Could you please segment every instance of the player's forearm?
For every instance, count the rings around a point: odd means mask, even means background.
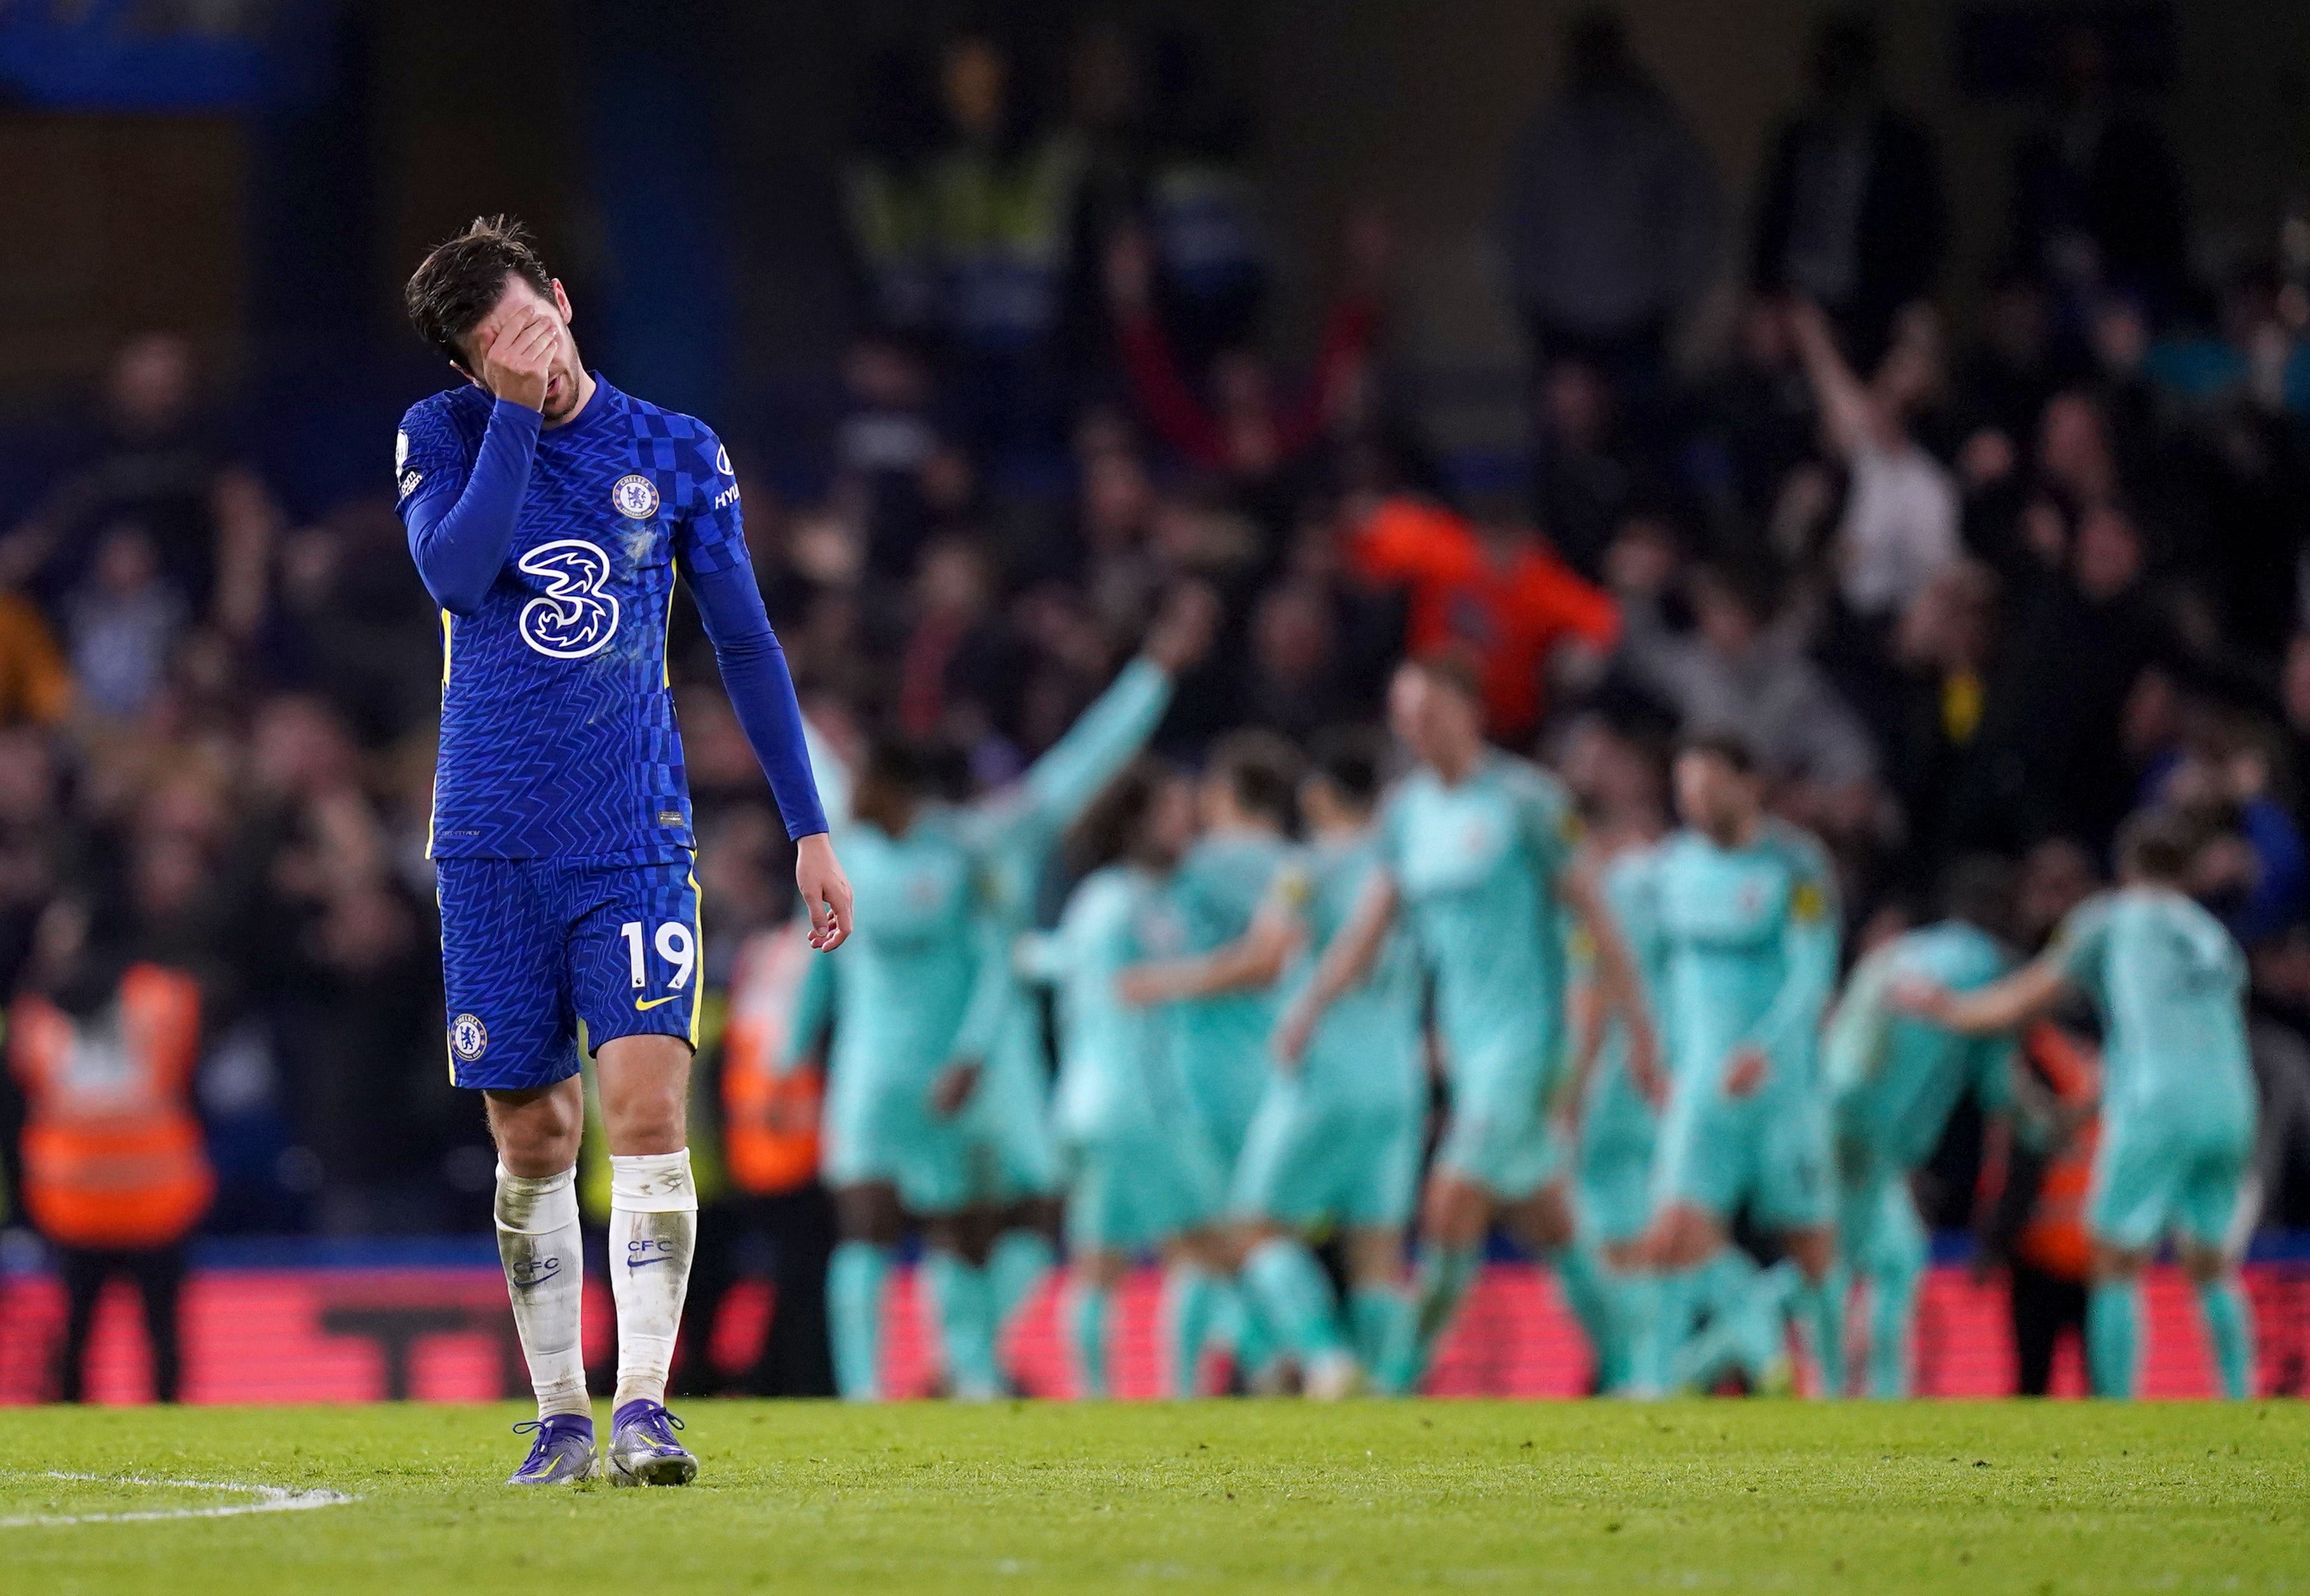
[[[443,609],[461,617],[476,612],[504,566],[526,487],[542,420],[539,412],[508,400],[497,401],[473,468],[455,500],[445,502],[447,495],[420,496],[408,506],[406,528],[412,554],[428,591]]]
[[[739,562],[709,571],[692,569],[689,578],[733,708],[769,781],[790,838],[797,839],[829,829],[810,764],[802,714],[783,650],[769,621],[750,566]]]
[[[1055,831],[1072,826],[1116,774],[1144,747],[1170,704],[1173,682],[1169,672],[1142,656],[1129,663],[1103,694],[1088,707],[1071,728],[1030,768],[1026,777],[1035,810]]]

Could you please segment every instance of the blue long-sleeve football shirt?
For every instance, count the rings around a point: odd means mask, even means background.
[[[687,577],[737,716],[768,776],[790,837],[826,831],[791,679],[753,577],[727,454],[704,423],[622,394],[595,374],[595,390],[582,412],[558,429],[542,429],[537,412],[469,385],[421,401],[404,415],[396,450],[399,506],[420,574],[442,610],[445,678],[430,852],[436,856],[580,857],[635,863],[669,861],[695,845],[681,745],[664,653],[675,573]]]

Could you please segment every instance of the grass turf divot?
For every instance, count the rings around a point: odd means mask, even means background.
[[[0,1566],[42,1592],[323,1591],[334,1596],[557,1580],[593,1589],[856,1592],[1313,1591],[1713,1588],[1896,1592],[2310,1589],[2310,1411],[2301,1405],[1516,1403],[889,1406],[729,1402],[684,1406],[702,1474],[685,1490],[509,1489],[499,1483],[520,1454],[513,1408],[0,1410],[0,1443],[12,1459],[97,1481],[0,1474],[0,1519],[133,1513],[215,1502],[126,1500],[126,1480],[246,1481],[284,1493],[330,1491],[359,1497],[329,1511],[21,1525],[0,1531]]]

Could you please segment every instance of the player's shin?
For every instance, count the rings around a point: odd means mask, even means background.
[[[614,1408],[638,1400],[662,1405],[690,1271],[696,1237],[698,1201],[687,1149],[666,1154],[612,1156],[610,1262],[618,1325],[619,1366]]]
[[[1049,1239],[1039,1230],[1021,1227],[1006,1230],[998,1237],[987,1260],[986,1270],[998,1336],[1011,1326],[1055,1266],[1055,1253]]]
[[[1594,1357],[1600,1389],[1611,1389],[1625,1363],[1612,1309],[1611,1292],[1601,1258],[1588,1244],[1577,1241],[1551,1252],[1546,1261],[1555,1271],[1567,1303],[1588,1339]]]
[[[953,1396],[967,1401],[991,1401],[1001,1394],[1001,1379],[996,1361],[994,1302],[986,1271],[941,1247],[927,1252],[924,1272],[936,1308],[936,1330]]]
[[[1398,1393],[1414,1350],[1414,1306],[1407,1292],[1394,1284],[1359,1283],[1351,1288],[1348,1300],[1355,1355],[1380,1390],[1390,1394]]]
[[[1409,1389],[1423,1376],[1437,1348],[1481,1270],[1482,1245],[1455,1245],[1428,1242],[1420,1249],[1415,1278],[1415,1323],[1413,1360],[1402,1388]]]
[[[1791,1295],[1790,1309],[1800,1326],[1814,1364],[1820,1397],[1842,1398],[1847,1391],[1845,1349],[1845,1309],[1850,1277],[1843,1269],[1831,1269],[1820,1280],[1804,1279]]]
[[[889,1268],[888,1249],[870,1242],[845,1239],[835,1247],[829,1265],[827,1286],[829,1330],[838,1391],[843,1399],[855,1401],[880,1401],[881,1336],[883,1289]]]
[[[1080,1395],[1094,1400],[1106,1398],[1112,1392],[1108,1366],[1108,1333],[1112,1293],[1107,1287],[1079,1274],[1070,1281],[1066,1293],[1066,1323],[1076,1362],[1077,1387]]]
[[[583,1290],[582,1246],[573,1169],[541,1178],[516,1177],[500,1164],[496,1172],[495,1220],[498,1241],[516,1324],[536,1396],[541,1418],[561,1415],[591,1416],[583,1365],[581,1314]]]
[[[2230,1273],[2199,1282],[2196,1289],[2199,1304],[2209,1331],[2223,1395],[2232,1401],[2248,1400],[2254,1394],[2255,1339],[2251,1304],[2236,1273]]]
[[[1242,1279],[1256,1306],[1280,1333],[1289,1352],[1298,1360],[1311,1392],[1338,1394],[1354,1380],[1354,1363],[1342,1334],[1333,1292],[1320,1265],[1302,1243],[1290,1236],[1272,1236],[1255,1246],[1245,1262]]]
[[[2086,1332],[2089,1369],[2095,1395],[2106,1398],[2129,1399],[2134,1396],[2140,1352],[2140,1282],[2130,1276],[2101,1280],[2092,1287],[2088,1305]]]
[[[1898,1399],[1911,1395],[1911,1359],[1914,1323],[1922,1280],[1922,1266],[1905,1260],[1898,1265],[1880,1266],[1869,1278],[1871,1303],[1868,1377],[1870,1395],[1880,1399]]]
[[[1189,1399],[1198,1394],[1202,1354],[1224,1301],[1220,1283],[1199,1263],[1184,1260],[1173,1262],[1166,1271],[1162,1292],[1161,1316],[1167,1346],[1169,1383],[1173,1396]]]

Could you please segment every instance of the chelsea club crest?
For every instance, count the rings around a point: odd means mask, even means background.
[[[486,1048],[488,1040],[485,1028],[481,1019],[468,1012],[456,1015],[449,1026],[449,1041],[452,1049],[458,1058],[469,1063],[480,1059]]]
[[[612,506],[621,515],[633,520],[647,520],[656,514],[660,502],[658,489],[647,476],[633,473],[619,479],[612,490]]]

